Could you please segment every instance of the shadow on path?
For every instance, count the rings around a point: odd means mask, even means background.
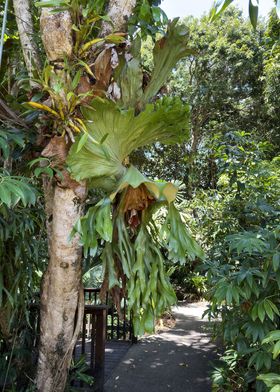
[[[142,338],[137,345],[132,346],[128,352],[105,385],[105,392],[110,392],[114,391],[123,392],[206,392],[211,391],[211,384],[209,378],[210,362],[216,358],[216,347],[210,340],[210,334],[209,323],[201,319],[202,314],[206,307],[206,303],[196,303],[192,304],[181,305],[173,309],[176,319],[176,326],[159,334]]]

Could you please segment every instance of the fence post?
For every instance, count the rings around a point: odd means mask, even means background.
[[[94,388],[95,392],[103,392],[104,380],[105,356],[106,329],[107,306],[102,306],[98,307],[96,306],[96,335],[95,358],[95,363],[94,367],[95,379],[95,386]]]

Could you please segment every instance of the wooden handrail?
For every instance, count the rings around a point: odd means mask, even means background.
[[[137,341],[132,332],[131,315],[127,313],[127,309],[126,298],[123,302],[123,317],[119,316],[114,306],[111,302],[108,293],[106,297],[106,304],[101,304],[99,296],[100,288],[84,288],[85,296],[85,308],[83,323],[80,338],[74,352],[74,357],[79,358],[79,356],[89,354],[89,369],[88,374],[94,377],[94,392],[103,392],[105,361],[105,349],[106,339],[117,339],[130,340],[133,344]],[[34,324],[34,347],[38,345],[40,317],[40,299],[39,294],[35,301],[30,304],[30,308],[33,312],[34,318],[32,325]]]
[[[104,305],[93,305],[85,304],[85,310],[82,331],[82,336],[81,353],[82,355],[86,353],[86,326],[88,323],[88,315],[90,323],[89,329],[90,343],[90,367],[89,374],[94,377],[94,392],[102,392],[104,383],[105,355],[106,333],[107,316],[108,306]]]
[[[101,289],[99,288],[84,288],[84,292],[86,293],[87,292],[94,292],[99,293]]]

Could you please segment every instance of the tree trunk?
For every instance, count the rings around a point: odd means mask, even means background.
[[[82,251],[77,237],[69,241],[70,233],[77,219],[81,217],[82,209],[81,204],[77,202],[77,197],[71,189],[65,189],[55,186],[53,202],[52,215],[49,216],[51,233],[50,242],[50,259],[48,267],[43,279],[41,294],[41,314],[40,343],[39,359],[37,375],[37,389],[41,392],[63,392],[64,390],[73,350],[79,332],[83,314],[83,291],[81,286],[82,270]],[[75,316],[77,308],[79,309],[75,330]]]
[[[29,0],[13,0],[13,4],[21,43],[24,59],[29,76],[32,77],[34,68],[38,70],[40,69],[40,62],[38,53],[37,46],[34,39],[34,29],[33,25],[31,9]]]
[[[113,31],[118,32],[123,32],[127,30],[127,21],[129,17],[132,13],[137,1],[135,0],[110,0],[108,7],[108,16],[113,23],[104,22],[102,26],[101,37],[112,33]]]
[[[63,189],[54,184],[54,193],[50,184],[45,184],[45,193],[48,223],[47,222],[49,245],[50,261],[42,282],[41,299],[41,322],[39,358],[36,383],[38,392],[64,392],[73,351],[80,329],[83,317],[84,304],[83,299],[83,291],[81,287],[82,269],[82,250],[76,237],[69,242],[69,236],[76,221],[82,216],[82,204],[77,198],[76,194],[70,189]],[[55,13],[49,8],[43,8],[40,20],[42,39],[49,61],[59,66],[54,68],[58,75],[63,74],[64,57],[71,57],[73,48],[71,14],[67,11]],[[110,0],[109,5],[109,14],[116,30],[124,28],[126,18],[135,6],[136,0]],[[75,328],[75,314],[78,307],[79,311]],[[114,10],[110,7],[114,5]]]
[[[40,335],[39,357],[36,381],[37,391],[42,392],[63,392],[66,384],[68,372],[71,362],[73,350],[79,333],[83,317],[84,305],[82,283],[82,249],[77,238],[70,239],[70,234],[74,225],[82,215],[83,205],[72,189],[59,187],[54,181],[44,178],[45,204],[46,208],[49,258],[48,268],[43,277],[41,290]],[[43,8],[40,21],[42,39],[48,59],[54,63],[61,63],[62,71],[58,70],[57,72],[63,73],[63,59],[72,55],[72,22],[70,12],[66,11],[56,13],[52,13],[50,8]],[[78,312],[76,317],[77,308]]]

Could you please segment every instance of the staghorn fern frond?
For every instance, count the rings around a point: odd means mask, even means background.
[[[187,258],[203,257],[203,252],[190,236],[173,204],[179,191],[175,185],[162,181],[150,181],[133,166],[125,167],[126,158],[136,149],[158,142],[165,144],[180,143],[189,138],[189,125],[190,115],[189,106],[182,103],[179,98],[164,97],[153,102],[154,97],[165,83],[177,61],[193,52],[188,47],[188,34],[176,19],[170,23],[166,35],[156,42],[154,49],[154,67],[149,84],[143,89],[143,72],[139,56],[136,49],[140,42],[135,42],[132,46],[132,58],[128,60],[122,59],[113,80],[120,87],[120,99],[116,102],[97,98],[89,105],[81,107],[81,111],[88,135],[84,135],[72,145],[66,162],[72,175],[77,181],[86,180],[89,187],[101,187],[107,191],[107,198],[90,208],[87,213],[74,227],[72,235],[78,234],[85,254],[95,255],[100,242],[105,243],[101,257],[104,277],[102,291],[109,290],[116,303],[117,308],[120,309],[120,297],[126,293],[128,297],[128,307],[133,311],[135,334],[153,331],[156,318],[160,316],[165,309],[177,301],[164,266],[164,258],[159,248],[166,247],[169,252],[169,258],[175,262],[185,262]],[[155,212],[160,210],[163,205],[166,217],[158,225]]]
[[[139,147],[157,142],[168,144],[172,144],[181,142],[189,136],[189,107],[183,104],[179,99],[166,97],[153,104],[146,105],[145,110],[136,116],[134,109],[123,110],[119,109],[115,103],[105,100],[95,100],[91,107],[84,107],[82,111],[88,132],[96,140],[101,144],[93,144],[89,137],[83,146],[79,151],[79,140],[74,144],[71,149],[67,159],[67,163],[74,178],[79,181],[85,179],[90,180],[92,184],[96,185],[96,181],[101,180],[101,186],[104,179],[108,180],[102,186],[106,188],[108,185],[112,191],[117,182],[125,173],[125,168],[122,164],[123,160],[133,151]]]
[[[177,189],[173,184],[161,181],[150,181],[134,167],[130,166],[111,195],[89,209],[87,213],[74,227],[72,235],[79,234],[81,243],[84,247],[85,254],[96,255],[98,241],[105,241],[105,246],[101,257],[103,265],[103,272],[108,290],[127,291],[129,308],[133,313],[133,319],[135,334],[141,334],[153,331],[156,318],[160,316],[165,309],[176,302],[176,297],[165,270],[163,256],[159,247],[166,247],[169,253],[169,258],[175,262],[185,262],[188,257],[191,261],[196,257],[203,258],[203,252],[199,246],[191,237],[173,203],[176,199]],[[166,219],[161,223],[162,229],[158,230],[155,214],[163,205],[167,211]],[[137,226],[129,220],[137,215]]]
[[[168,258],[174,262],[180,262],[180,264],[184,264],[186,261],[186,256],[191,260],[197,258],[204,259],[204,254],[201,248],[192,237],[181,217],[180,213],[176,208],[172,202],[168,209],[168,213],[164,224],[162,227],[160,235],[162,241],[165,245],[168,250]]]
[[[194,54],[194,51],[188,47],[189,39],[189,32],[187,31],[185,26],[178,24],[179,18],[175,18],[169,25],[165,36],[156,42],[153,52],[154,68],[151,77],[151,79],[145,90],[142,100],[143,104],[149,102],[159,91],[166,82],[172,70],[176,65],[178,61],[190,55]]]

